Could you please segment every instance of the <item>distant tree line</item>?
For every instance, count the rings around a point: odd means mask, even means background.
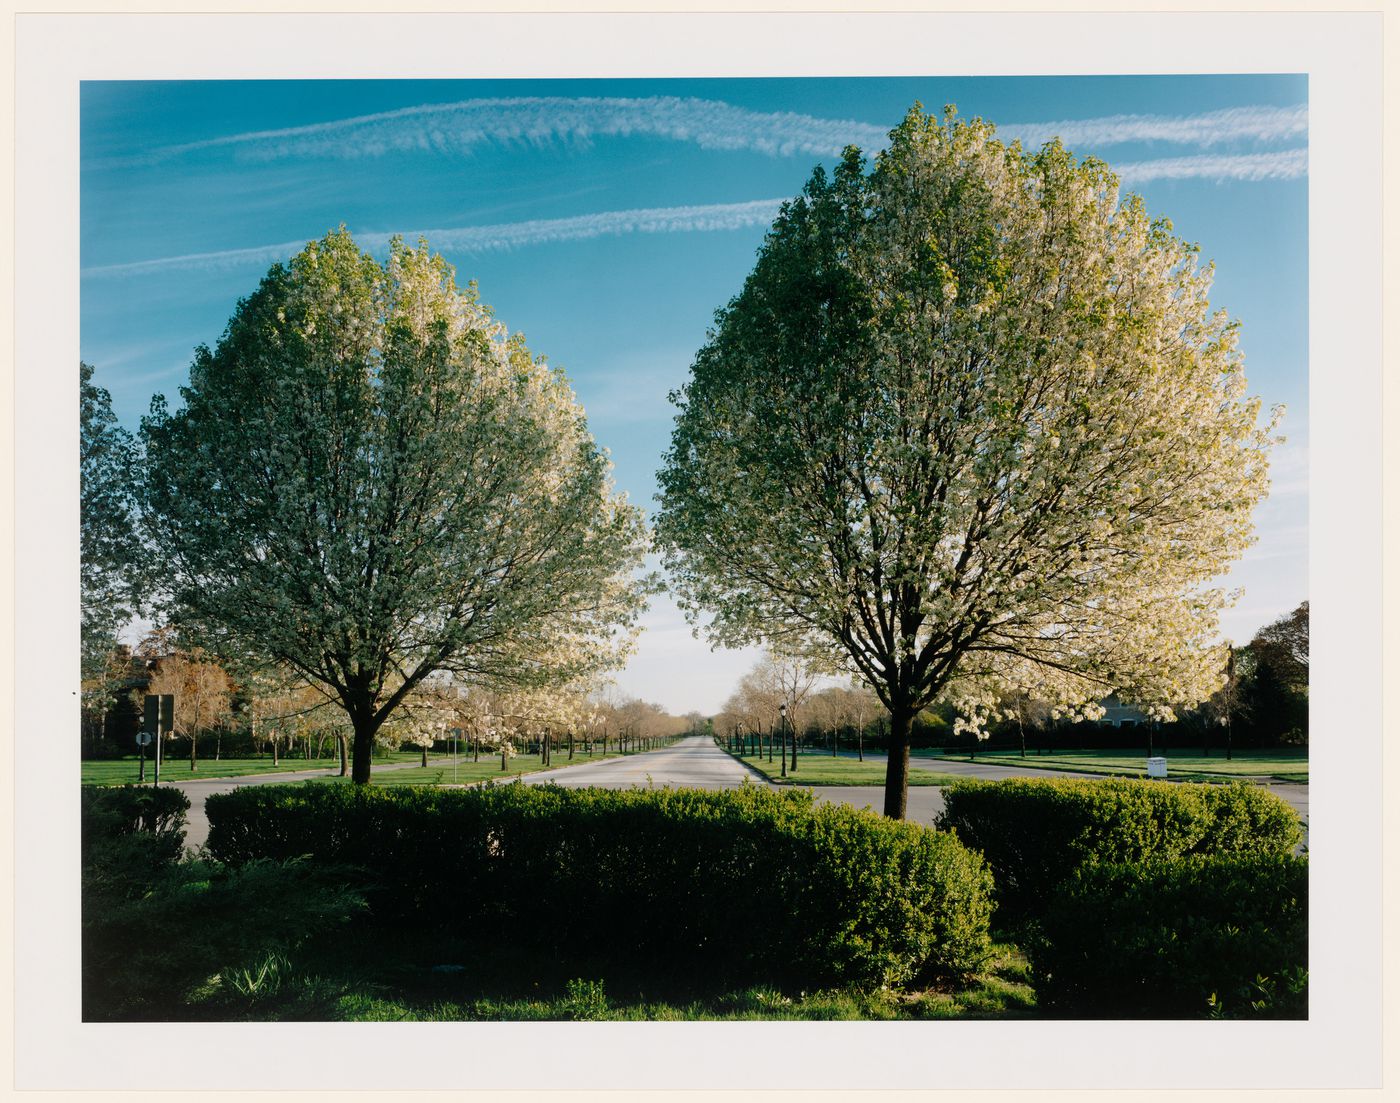
[[[1233,649],[1233,676],[1206,703],[1154,728],[1154,744],[1165,749],[1189,748],[1209,754],[1237,749],[1306,746],[1308,742],[1309,603],[1305,601],[1291,612],[1261,628],[1247,644]],[[768,655],[743,677],[712,722],[714,734],[724,740],[742,735],[745,748],[763,747],[780,722],[779,704],[785,704],[800,753],[866,751],[884,754],[889,744],[888,715],[873,692],[859,684],[819,686],[821,673],[797,659]],[[1147,717],[1121,726],[1094,720],[1057,719],[1050,704],[1024,692],[1004,697],[982,735],[958,727],[955,706],[941,702],[915,715],[909,736],[911,748],[973,751],[1019,749],[1032,756],[1060,748],[1141,749]]]

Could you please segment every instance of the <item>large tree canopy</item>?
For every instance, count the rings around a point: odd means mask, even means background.
[[[616,662],[624,652],[646,588],[632,577],[645,551],[643,517],[611,488],[609,461],[593,440],[567,382],[496,322],[440,257],[395,241],[385,264],[362,253],[343,229],[311,244],[286,266],[276,265],[237,310],[215,349],[199,348],[177,413],[157,397],[141,428],[147,451],[146,505],[159,527],[172,605],[220,650],[257,655],[292,667],[339,699],[354,727],[353,778],[367,782],[374,734],[411,690],[437,669],[513,683],[567,681]]]
[[[710,613],[712,637],[729,645],[761,640],[826,649],[854,668],[889,708],[893,735],[884,811],[903,816],[911,717],[939,696],[960,701],[974,722],[1006,694],[1024,689],[1068,709],[1089,707],[1110,691],[1159,710],[1203,700],[1217,685],[1225,662],[1214,640],[1224,594],[1210,585],[1252,540],[1252,509],[1266,492],[1271,426],[1260,427],[1258,400],[1247,398],[1235,324],[1206,301],[1212,272],[1133,196],[1120,199],[1116,178],[1099,161],[1077,161],[1056,142],[1032,154],[998,142],[989,124],[928,117],[915,107],[870,169],[852,148],[830,178],[817,169],[802,196],[783,207],[740,294],[723,309],[683,391],[664,470],[658,534],[670,572],[691,614]]]

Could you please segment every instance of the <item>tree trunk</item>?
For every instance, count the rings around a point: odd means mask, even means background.
[[[858,761],[863,763],[863,717],[857,726],[857,739]]]
[[[371,704],[355,709],[351,714],[353,729],[353,752],[351,777],[353,784],[366,785],[370,782],[375,735],[379,726],[374,720],[373,706]]]
[[[190,768],[191,772],[197,772],[198,768],[197,757],[197,736],[192,728],[191,735]]]
[[[425,743],[420,746],[421,752],[421,767],[426,768],[428,765],[428,745]]]
[[[568,734],[568,760],[573,760],[575,751],[573,730],[571,727]]]
[[[349,775],[348,739],[343,732],[338,732],[336,736],[338,747],[340,768],[339,769],[339,776],[344,777]]]
[[[1020,736],[1020,753],[1022,758],[1027,757],[1026,737],[1025,735],[1023,719],[1019,708],[1018,707],[1017,714],[1018,727]]]
[[[907,793],[909,762],[909,741],[913,712],[903,709],[891,712],[885,793],[884,816],[899,820],[905,819],[907,807]]]

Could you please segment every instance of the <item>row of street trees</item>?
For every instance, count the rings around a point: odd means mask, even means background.
[[[1178,715],[1174,742],[1230,754],[1231,748],[1306,745],[1308,736],[1309,603],[1304,601],[1296,609],[1261,628],[1247,644],[1230,649],[1225,683],[1203,703]],[[768,655],[745,674],[713,720],[713,732],[734,748],[754,753],[770,752],[779,737],[784,705],[792,738],[834,752],[843,741],[852,746],[861,761],[872,724],[878,746],[883,752],[886,712],[875,693],[858,681],[837,685],[801,660]],[[1055,715],[1053,705],[1022,690],[997,700],[980,732],[965,732],[975,752],[980,737],[1019,747],[1022,754],[1054,744],[1092,747],[1123,744],[1123,733],[1088,722],[1069,723]],[[910,731],[922,724],[921,745],[949,745],[949,735],[955,732],[949,705],[939,705],[920,713]]]

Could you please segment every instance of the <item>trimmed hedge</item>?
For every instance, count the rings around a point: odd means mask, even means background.
[[[1231,854],[1132,864],[1107,864],[1082,869],[1067,882],[1045,912],[1026,946],[1039,1006],[1051,1015],[1100,1018],[1160,1017],[1307,1018],[1307,860],[1289,855]]]
[[[807,791],[577,790],[516,784],[467,790],[379,789],[349,786],[258,786],[208,798],[209,852],[227,863],[310,855],[315,863],[351,864],[378,925],[450,928],[563,957],[609,954],[673,976],[691,971],[712,979],[867,985],[973,974],[988,955],[991,878],[983,862],[950,835],[838,806],[816,806]]]
[[[960,781],[943,789],[945,809],[936,823],[985,856],[995,878],[999,922],[1014,923],[1041,912],[1053,899],[1059,886],[1080,868],[1101,863],[1129,863],[1210,854],[1287,855],[1303,841],[1298,817],[1286,802],[1266,790],[1244,782],[1222,785],[1174,783],[1120,779],[1018,779],[1001,781]]]

